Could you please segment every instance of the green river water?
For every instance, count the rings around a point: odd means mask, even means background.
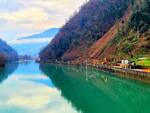
[[[32,62],[23,62],[18,64],[14,63],[8,64],[5,68],[1,68],[0,71],[0,113],[150,113],[150,84],[146,84],[141,82],[117,77],[110,73],[103,72],[99,70],[92,68],[78,67],[74,66],[54,65],[46,64],[40,65],[36,63]]]

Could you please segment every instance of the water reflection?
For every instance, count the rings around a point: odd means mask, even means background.
[[[17,69],[18,65],[18,63],[16,62],[10,62],[12,63],[8,63],[4,66],[6,67],[0,67],[0,83],[2,83],[6,78],[7,80],[7,77],[11,74]]]
[[[87,70],[83,67],[60,66],[58,65],[41,65],[40,68],[52,81],[57,88],[61,91],[61,95],[71,103],[78,112],[89,113],[121,113],[122,111],[128,113],[149,113],[150,111],[149,107],[150,105],[150,86],[142,83],[129,80],[125,80],[120,78],[114,77],[113,74],[109,73],[99,72],[101,71],[91,68],[87,69]]]
[[[52,81],[39,70],[39,66],[38,64],[33,62],[28,62],[30,63],[20,63],[16,71],[3,82],[3,84],[0,84],[0,113],[76,113],[76,110],[73,109],[70,103],[68,103],[68,101],[61,96],[61,92],[53,85]]]

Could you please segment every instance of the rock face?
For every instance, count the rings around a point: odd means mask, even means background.
[[[16,51],[7,44],[7,43],[0,39],[0,65],[4,64],[3,63],[3,62],[14,61],[18,60],[18,55]]]

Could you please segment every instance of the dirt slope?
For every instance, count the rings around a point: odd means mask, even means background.
[[[89,49],[88,52],[89,50],[88,54],[89,58],[93,59],[97,59],[101,53],[104,48],[105,47],[106,47],[109,42],[114,38],[117,33],[119,28],[123,27],[125,24],[129,19],[132,13],[131,8],[130,6],[127,11],[126,11],[124,16],[117,22],[116,21],[116,25],[115,23],[106,34],[92,45]]]

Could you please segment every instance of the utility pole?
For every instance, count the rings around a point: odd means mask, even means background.
[[[87,58],[85,62],[86,64],[86,79],[88,82],[88,78],[87,69],[87,61],[88,63]]]

